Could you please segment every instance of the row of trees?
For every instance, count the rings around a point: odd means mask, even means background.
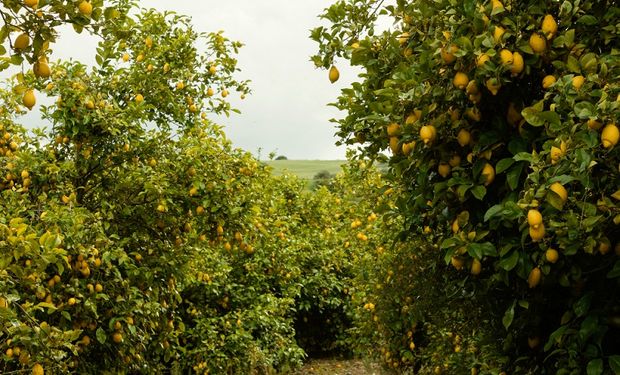
[[[406,366],[417,373],[522,373],[595,374],[620,372],[620,297],[618,290],[620,279],[620,156],[617,125],[620,118],[620,59],[618,53],[620,9],[614,1],[435,1],[336,1],[321,17],[329,24],[312,30],[312,38],[320,44],[314,63],[327,69],[343,60],[363,69],[359,80],[343,90],[335,105],[347,114],[338,121],[341,143],[357,146],[360,157],[389,161],[389,177],[397,192],[395,213],[403,219],[402,227],[392,229],[404,242],[390,249],[381,267],[372,268],[364,285],[375,312],[366,329],[383,344],[381,359],[391,367]],[[393,27],[385,32],[374,28],[379,16],[393,20]],[[382,156],[387,148],[392,156]]]

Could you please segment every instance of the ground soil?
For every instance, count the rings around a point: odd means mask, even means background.
[[[360,360],[323,359],[310,359],[302,368],[295,373],[295,375],[383,375],[385,374],[378,365]]]

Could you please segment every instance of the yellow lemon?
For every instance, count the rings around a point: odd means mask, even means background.
[[[464,264],[465,263],[463,259],[455,257],[452,257],[451,259],[451,263],[454,268],[458,270],[460,270],[463,268]]]
[[[528,282],[529,288],[534,288],[538,285],[539,285],[541,278],[541,272],[540,268],[536,267],[531,270],[531,271],[528,276]]]
[[[413,142],[404,143],[402,146],[402,151],[404,155],[409,155],[413,150],[415,146],[415,141],[411,141]]]
[[[527,217],[528,225],[532,227],[537,228],[543,223],[543,219],[542,215],[538,210],[534,209],[530,209],[528,212]]]
[[[399,135],[401,131],[401,128],[399,124],[395,123],[390,123],[387,127],[387,132],[388,136],[393,137]]]
[[[524,69],[524,60],[522,56],[519,52],[514,52],[513,55],[513,62],[511,67],[510,70],[513,76],[517,75],[523,71]]]
[[[557,31],[558,27],[557,23],[552,15],[548,14],[543,18],[541,29],[543,33],[548,40],[552,38],[554,38],[553,37]]]
[[[454,86],[462,90],[464,90],[469,82],[469,78],[468,78],[467,74],[466,74],[462,72],[457,72],[454,77],[453,82]]]
[[[513,54],[510,50],[506,49],[502,49],[500,52],[500,59],[503,65],[505,66],[509,66],[513,64]]]
[[[21,33],[15,40],[13,44],[14,49],[19,50],[23,50],[27,48],[30,44],[30,38],[28,34],[26,33]]]
[[[332,66],[329,71],[329,79],[331,83],[334,83],[339,79],[340,75],[339,71],[338,70],[335,66]]]
[[[500,43],[505,32],[505,30],[503,27],[499,26],[495,26],[493,34],[493,37],[496,44]]]
[[[422,126],[419,133],[420,137],[425,144],[427,144],[431,142],[435,139],[436,135],[436,130],[434,126],[432,125],[428,125],[426,126]]]
[[[390,137],[389,140],[389,146],[393,154],[397,154],[400,152],[401,148],[399,144],[399,138],[397,137]]]
[[[486,82],[486,87],[495,97],[501,88],[501,84],[498,79],[494,78],[489,78]]]
[[[477,66],[480,67],[484,66],[485,63],[490,61],[490,56],[485,53],[483,53],[477,57],[476,62]]]
[[[42,365],[38,363],[36,363],[33,367],[32,371],[32,375],[44,375],[44,369]]]
[[[38,7],[39,1],[40,0],[24,0],[24,5],[31,8],[36,9]]]
[[[529,44],[532,49],[534,53],[541,54],[545,52],[546,50],[546,40],[541,36],[537,33],[533,33],[535,34],[532,34],[529,40]]]
[[[33,108],[36,103],[36,98],[33,90],[27,90],[24,94],[22,100],[23,105],[27,107],[30,111]]]
[[[82,15],[89,16],[92,14],[93,7],[91,3],[87,1],[82,1],[78,6],[79,11]]]
[[[449,162],[448,162],[450,166],[454,168],[455,167],[459,166],[461,162],[461,158],[459,155],[455,154],[450,158]]]
[[[471,134],[468,130],[464,129],[461,129],[457,135],[457,140],[460,146],[464,147],[470,144],[471,140]]]
[[[495,171],[494,167],[490,164],[488,163],[487,162],[483,168],[481,175],[485,177],[485,186],[487,186],[491,184],[494,180],[495,176]]]
[[[143,102],[144,100],[144,98],[142,94],[137,94],[135,97],[135,102],[139,104]]]
[[[533,242],[537,242],[543,239],[543,238],[545,234],[545,227],[542,223],[536,227],[536,228],[532,226],[529,227],[529,234]]]
[[[552,263],[556,263],[559,258],[559,254],[557,250],[550,248],[545,252],[545,257],[548,262]]]
[[[479,275],[481,272],[481,263],[478,259],[474,259],[472,263],[470,271],[472,275]]]
[[[445,47],[442,48],[440,53],[441,57],[446,64],[450,64],[456,61],[456,57],[455,54],[458,50],[458,48],[456,45],[452,44],[451,46]]]
[[[451,169],[450,165],[446,163],[440,163],[438,167],[438,173],[444,178],[448,177],[450,173]]]
[[[613,148],[618,142],[620,136],[618,127],[614,124],[608,124],[603,130],[601,134],[601,142],[604,148],[609,149]]]
[[[557,82],[555,76],[551,75],[548,75],[544,77],[542,81],[542,87],[545,89],[547,89]]]
[[[552,191],[559,196],[562,201],[563,205],[567,200],[568,194],[566,189],[559,182],[555,182],[548,188]]]
[[[582,75],[578,75],[572,78],[572,85],[575,90],[580,90],[580,89],[583,85],[585,81],[585,77],[581,76]]]

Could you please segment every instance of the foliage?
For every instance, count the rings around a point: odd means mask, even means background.
[[[397,303],[401,292],[421,279],[435,280],[424,284],[440,294],[457,286],[476,301],[487,301],[482,312],[462,310],[457,300],[440,300],[431,305],[436,315],[418,319],[417,323],[440,322],[429,335],[454,331],[446,317],[458,310],[486,324],[484,337],[501,337],[501,350],[490,350],[481,357],[464,357],[458,365],[494,374],[504,369],[519,373],[599,373],[617,371],[619,266],[618,251],[620,156],[616,143],[620,97],[617,23],[620,10],[613,1],[544,1],[396,1],[395,5],[369,1],[336,1],[322,16],[330,25],[316,28],[310,36],[319,43],[319,52],[312,61],[327,69],[343,57],[362,69],[359,81],[344,89],[335,105],[348,114],[338,121],[341,143],[357,144],[362,157],[383,160],[383,151],[390,148],[389,176],[398,187],[397,212],[402,218],[400,239],[419,242],[422,249],[437,244],[441,257],[425,257],[411,279],[402,277],[396,287],[382,297]],[[409,366],[434,366],[433,346],[416,346]],[[412,324],[402,317],[377,314],[377,319],[385,326]],[[379,17],[394,20],[394,29],[381,32],[375,25]],[[429,276],[446,264],[455,269],[439,279]],[[378,331],[385,341],[395,343],[400,332]],[[528,222],[529,211],[541,213],[542,223]],[[462,367],[449,367],[436,370],[451,373]],[[429,302],[421,291],[421,305]],[[504,353],[507,361],[495,361]],[[402,254],[397,245],[392,254]],[[385,269],[376,274],[385,278]]]

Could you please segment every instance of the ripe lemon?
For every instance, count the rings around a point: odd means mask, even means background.
[[[490,164],[488,163],[487,162],[483,168],[481,175],[485,177],[485,186],[487,186],[491,184],[494,180],[495,176],[495,171],[494,167]]]
[[[24,94],[22,100],[23,105],[27,107],[30,111],[33,108],[36,103],[36,98],[33,90],[27,90]]]
[[[44,59],[40,59],[40,60],[36,62],[33,66],[33,71],[35,75],[36,76],[42,78],[48,78],[51,74],[51,70],[46,60]]]
[[[541,54],[545,52],[546,48],[546,40],[541,36],[537,33],[533,33],[535,34],[532,34],[529,40],[529,44],[532,49],[534,53]]]
[[[387,132],[388,136],[393,137],[399,135],[401,131],[401,128],[399,124],[395,123],[390,123],[387,127]]]
[[[528,282],[529,288],[534,288],[538,285],[539,285],[541,278],[541,272],[540,268],[536,267],[531,270],[531,271],[528,276]]]
[[[545,227],[542,223],[537,227],[536,228],[532,226],[529,227],[529,234],[533,242],[537,242],[543,239],[543,238],[545,234]]]
[[[492,10],[501,9],[505,8],[504,7],[500,0],[492,0]]]
[[[40,0],[24,0],[24,5],[31,8],[36,9],[38,7],[39,1]]]
[[[563,203],[564,204],[567,200],[568,193],[564,186],[559,183],[560,182],[555,182],[548,188],[552,191],[559,196]]]
[[[544,77],[542,81],[542,87],[545,89],[547,89],[557,82],[555,76],[551,75],[548,75]]]
[[[96,284],[95,286],[95,290],[97,293],[101,293],[103,290],[103,286],[100,284]]]
[[[404,155],[409,155],[413,150],[415,146],[415,141],[411,141],[413,142],[403,143],[402,147],[402,151]]]
[[[514,52],[513,55],[513,62],[511,67],[510,70],[513,76],[515,76],[522,72],[524,69],[524,60],[522,56],[519,52]]]
[[[484,54],[479,55],[476,60],[477,67],[483,67],[486,62],[490,61],[490,57],[486,53],[482,53]]]
[[[153,41],[151,37],[150,36],[145,39],[145,44],[147,48],[151,48],[153,44]]]
[[[557,31],[558,27],[557,23],[552,15],[548,14],[543,18],[541,29],[543,33],[548,40],[552,38],[554,38],[553,37]]]
[[[83,15],[88,17],[89,16],[92,14],[93,7],[91,3],[87,1],[82,1],[78,6],[79,12]]]
[[[402,45],[406,44],[408,42],[410,35],[408,32],[401,33],[398,37],[399,44]]]
[[[420,137],[425,144],[431,143],[435,139],[436,135],[436,130],[434,126],[432,125],[428,125],[426,126],[422,126],[419,133]]]
[[[469,78],[468,78],[467,74],[466,74],[462,72],[457,72],[454,77],[453,82],[454,86],[462,90],[464,90],[469,82]]]
[[[548,262],[552,263],[556,263],[559,258],[559,254],[557,250],[550,248],[545,252],[545,257]]]
[[[340,75],[339,70],[334,66],[332,66],[329,71],[329,79],[331,83],[334,83],[339,79]]]
[[[472,263],[470,271],[472,275],[479,275],[481,272],[481,263],[478,259],[474,259]]]
[[[13,44],[14,49],[19,50],[23,50],[27,48],[30,44],[30,38],[28,34],[26,33],[21,33],[15,40]]]
[[[135,97],[135,102],[138,104],[142,103],[144,100],[144,98],[142,94],[137,94]]]
[[[33,367],[32,371],[32,375],[44,375],[44,369],[42,365],[38,363],[36,363]]]
[[[609,149],[613,148],[618,142],[620,135],[618,127],[614,124],[608,124],[603,130],[601,134],[601,141],[604,148]]]
[[[401,149],[401,147],[399,143],[399,138],[397,137],[390,137],[389,140],[389,146],[393,154],[395,155],[399,153]]]
[[[502,63],[504,66],[508,66],[512,65],[513,61],[513,54],[510,50],[506,49],[502,49],[500,52],[500,59]]]
[[[538,210],[534,209],[530,209],[528,212],[527,216],[527,220],[529,225],[530,226],[537,229],[543,222],[543,218],[541,213]]]
[[[475,95],[479,93],[479,89],[478,88],[477,83],[475,80],[471,80],[467,85],[465,90],[468,95]]]
[[[557,162],[564,154],[560,148],[553,146],[552,146],[550,150],[550,155],[552,162],[552,164],[556,164]]]
[[[501,84],[497,78],[489,78],[486,82],[486,87],[495,97],[501,88]]]
[[[446,163],[440,163],[438,167],[438,173],[444,178],[448,177],[450,173],[451,169],[450,165]]]
[[[443,60],[446,64],[450,64],[456,61],[456,57],[455,54],[458,50],[458,48],[456,45],[452,44],[452,45],[445,47],[442,48],[440,53]]]
[[[581,76],[582,75],[578,75],[572,78],[572,85],[575,90],[580,90],[580,89],[583,85],[585,81],[585,77]]]
[[[121,333],[117,332],[115,332],[112,337],[114,342],[117,343],[121,343],[123,341],[123,337]]]
[[[122,59],[124,62],[128,62],[130,58],[129,54],[127,53],[125,53],[122,58]]]
[[[454,168],[455,167],[459,166],[461,162],[461,157],[458,155],[456,154],[452,156],[449,161],[449,165]]]
[[[589,119],[586,124],[587,124],[588,128],[594,130],[598,130],[602,127],[602,123],[594,119]]]
[[[496,44],[500,43],[505,32],[505,30],[503,27],[499,26],[495,26],[493,34],[493,37]]]
[[[451,263],[454,268],[458,270],[460,270],[463,268],[464,264],[465,263],[463,259],[455,257],[452,257],[451,259]]]
[[[461,129],[457,135],[457,140],[460,146],[464,147],[470,144],[471,140],[471,134],[468,130],[464,129]]]

